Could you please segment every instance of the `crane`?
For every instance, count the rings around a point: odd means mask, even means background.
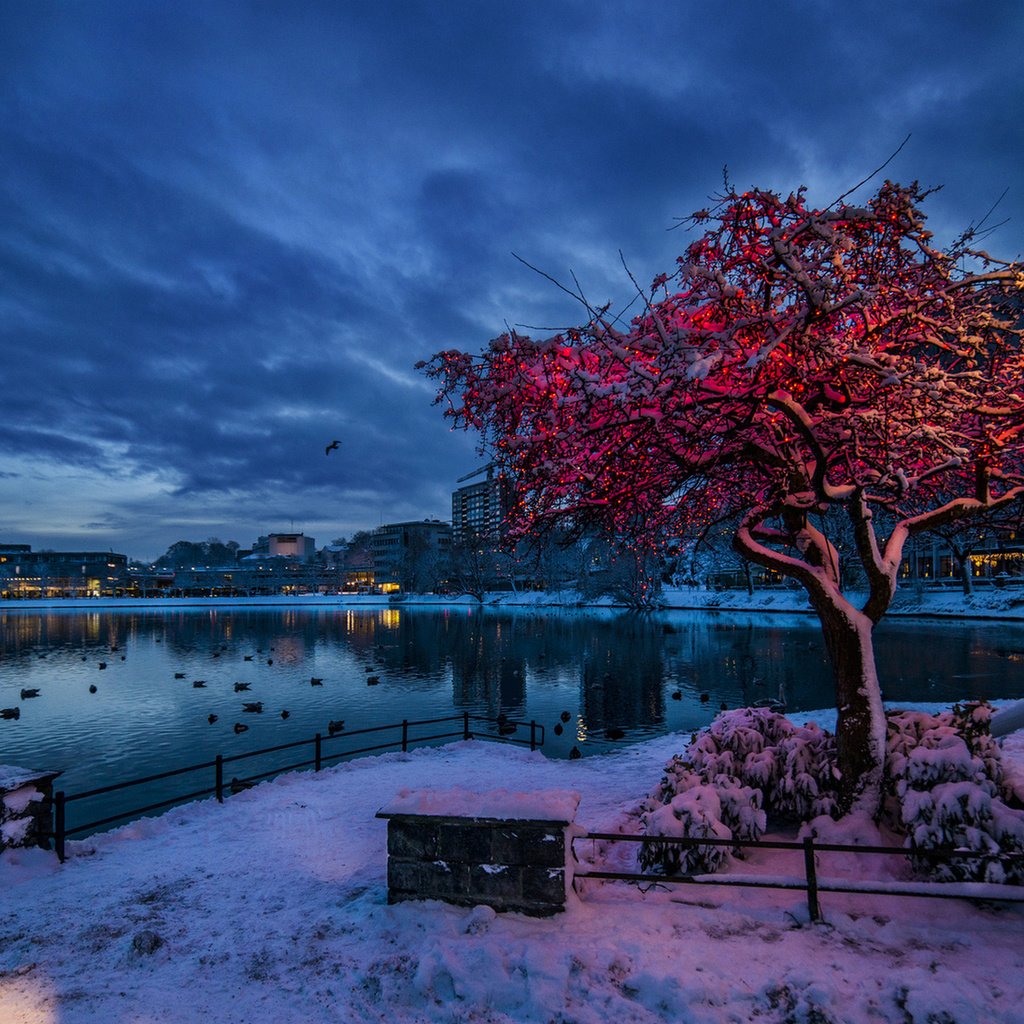
[[[494,469],[496,464],[493,461],[457,479],[456,483],[461,483],[466,481],[485,472],[487,473],[488,479],[492,478]]]

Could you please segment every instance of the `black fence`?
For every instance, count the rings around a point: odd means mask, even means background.
[[[455,739],[484,739],[537,749],[544,743],[545,727],[535,722],[516,721],[507,718],[491,719],[467,713],[339,732],[325,736],[319,732],[312,738],[227,756],[218,755],[212,760],[74,794],[57,791],[54,795],[54,826],[51,834],[60,862],[65,861],[65,839],[74,835],[93,832],[105,826],[212,795],[221,803],[226,795],[250,788],[258,782],[286,772],[311,768],[318,772],[324,765],[343,759],[388,750],[408,751],[411,747]],[[68,825],[67,805],[131,789],[204,772],[208,781],[212,769],[213,784],[110,814],[93,821]],[[254,759],[304,748],[311,756],[240,777],[232,775],[226,782],[226,767]],[[364,743],[370,736],[380,741],[352,748],[349,742]],[[517,735],[520,728],[529,731],[528,740]],[[446,728],[456,722],[457,728]],[[439,727],[445,731],[429,731]]]
[[[1024,863],[1024,855],[983,853],[946,848],[931,849],[819,843],[808,837],[801,842],[690,838],[608,833],[588,833],[573,838],[573,843],[585,840],[616,842],[669,844],[685,848],[716,846],[748,850],[802,851],[803,876],[781,876],[707,873],[679,875],[653,873],[594,870],[578,870],[574,872],[573,885],[579,879],[591,878],[651,884],[681,884],[800,890],[805,892],[810,920],[816,921],[821,919],[819,893],[826,892],[936,898],[972,899],[995,902],[1024,903],[1024,886],[971,882],[885,882],[819,878],[816,860],[818,854],[848,853],[926,858],[939,862],[978,859],[1016,864]]]

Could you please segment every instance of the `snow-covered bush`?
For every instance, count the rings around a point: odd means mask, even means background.
[[[935,879],[1024,883],[1024,861],[1007,862],[996,859],[999,854],[1024,854],[1024,811],[1010,805],[1013,797],[1004,781],[998,746],[988,732],[991,709],[987,704],[967,704],[937,715],[918,712],[898,712],[888,715],[887,787],[894,824],[905,833],[914,869]],[[927,856],[922,851],[939,847],[983,855],[948,861]]]
[[[985,704],[964,704],[937,715],[906,711],[889,713],[886,766],[887,826],[904,835],[914,868],[936,879],[1024,882],[1024,862],[1012,863],[997,859],[997,854],[1024,853],[1024,811],[1004,778],[998,745],[989,734],[990,707]],[[838,803],[835,737],[812,724],[798,726],[771,710],[746,708],[723,713],[702,733],[694,736],[685,754],[670,760],[658,787],[642,807],[641,824],[649,836],[757,840],[765,831],[767,818],[807,822],[837,816]],[[641,844],[639,859],[643,868],[685,873],[716,871],[730,856],[730,846],[688,848],[652,841]],[[975,852],[983,856],[945,861],[927,856],[923,851],[939,847]]]
[[[835,741],[833,736],[814,725],[796,726],[782,715],[764,708],[742,708],[721,714],[689,749],[688,755],[695,769],[706,779],[727,776],[762,792],[762,804],[768,814],[786,819],[801,820],[834,812],[837,806]]]
[[[653,837],[733,839],[732,831],[722,822],[722,807],[715,787],[695,781],[692,785],[688,784],[668,802],[644,815],[645,832]],[[646,842],[641,845],[638,860],[645,872],[658,867],[667,874],[687,874],[716,871],[728,857],[728,847],[715,845],[691,846],[670,843]]]

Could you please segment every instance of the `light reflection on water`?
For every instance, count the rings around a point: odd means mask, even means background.
[[[545,754],[564,758],[575,745],[586,755],[668,731],[688,732],[708,723],[722,704],[733,707],[784,694],[791,710],[807,710],[831,705],[831,681],[817,622],[809,616],[678,612],[638,615],[618,611],[536,612],[454,607],[446,609],[148,609],[0,612],[0,707],[21,707],[19,721],[0,721],[0,763],[65,771],[60,784],[72,792],[327,732],[328,721],[344,720],[346,730],[457,713],[534,720],[546,726]],[[942,700],[1022,697],[1024,624],[888,621],[875,633],[879,672],[888,700]],[[243,713],[243,701],[263,701],[263,714]],[[569,715],[561,736],[554,735],[562,711]],[[20,690],[39,688],[39,697],[21,700]],[[233,732],[236,721],[249,727],[242,735]]]

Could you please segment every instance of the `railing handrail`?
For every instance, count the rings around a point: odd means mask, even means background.
[[[408,751],[408,746],[461,736],[467,740],[476,736],[470,729],[471,723],[480,722],[521,726],[529,729],[530,740],[518,739],[510,735],[481,734],[482,739],[528,746],[533,750],[544,743],[545,727],[533,720],[496,719],[464,713],[419,720],[405,719],[401,722],[342,731],[326,736],[318,732],[314,737],[227,756],[217,754],[214,759],[72,794],[59,791],[54,794],[54,828],[48,835],[54,839],[59,858],[63,862],[65,840],[70,835],[95,829],[101,826],[212,794],[222,803],[225,789],[233,792],[233,786],[242,785],[312,765],[317,771],[327,762],[393,748]],[[125,811],[96,821],[68,828],[66,824],[66,804],[210,768],[215,768],[215,786]],[[273,769],[227,783],[223,779],[223,765],[308,745],[314,745],[315,755],[313,760]],[[327,742],[387,731],[399,730],[402,738],[373,746],[324,754],[321,746]],[[425,736],[409,736],[410,728],[456,721],[462,724],[462,729]]]
[[[584,840],[665,843],[689,847],[700,846],[718,846],[748,849],[770,849],[802,851],[807,841],[721,839],[698,837],[680,837],[646,834],[589,832],[574,837],[574,842]],[[1024,854],[1009,852],[994,853],[981,851],[962,850],[952,847],[907,847],[825,843],[813,840],[814,852],[830,853],[841,852],[886,855],[899,855],[930,856],[942,859],[949,857],[1024,860]]]
[[[997,853],[963,850],[947,847],[932,848],[867,846],[852,844],[819,843],[809,836],[800,841],[724,839],[588,832],[571,837],[570,846],[584,840],[661,843],[684,847],[716,846],[748,849],[801,851],[803,855],[804,877],[752,876],[704,872],[685,874],[591,870],[575,870],[572,879],[583,878],[664,884],[686,884],[765,888],[806,891],[809,919],[816,922],[821,917],[818,896],[819,892],[835,892],[932,898],[972,898],[1024,904],[1024,888],[999,883],[959,882],[876,883],[848,879],[822,880],[818,878],[815,855],[819,853],[849,853],[924,857],[936,860],[983,859],[1012,863],[1024,862],[1024,854],[1001,851]]]

